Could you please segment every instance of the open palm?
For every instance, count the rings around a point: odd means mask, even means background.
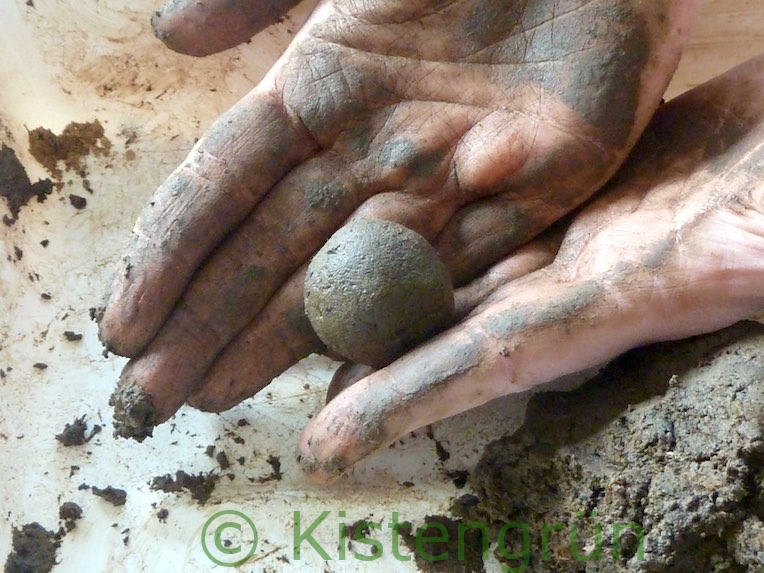
[[[265,79],[212,127],[146,206],[120,261],[100,325],[102,339],[113,351],[133,358],[124,369],[116,395],[118,432],[142,438],[187,400],[204,409],[223,410],[260,390],[275,376],[306,355],[323,349],[304,315],[302,300],[305,264],[331,234],[353,216],[375,217],[400,222],[419,232],[437,247],[457,286],[470,281],[590,197],[617,169],[649,120],[674,69],[687,32],[691,1],[579,0],[325,0],[318,8]]]

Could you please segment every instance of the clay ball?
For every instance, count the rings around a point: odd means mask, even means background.
[[[308,266],[305,283],[305,307],[307,315],[316,333],[329,348],[352,361],[378,368],[388,364],[421,342],[447,327],[454,318],[454,295],[448,271],[435,250],[422,236],[402,225],[382,220],[358,219],[350,222],[335,233],[317,253]]]

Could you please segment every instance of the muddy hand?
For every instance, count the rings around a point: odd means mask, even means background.
[[[305,263],[350,216],[378,217],[405,224],[435,243],[458,286],[474,278],[592,195],[615,171],[649,120],[673,71],[687,35],[693,2],[617,0],[535,1],[510,3],[500,0],[327,0],[320,4],[274,68],[254,90],[215,123],[144,209],[118,267],[100,324],[101,339],[118,354],[135,357],[123,371],[115,400],[120,434],[144,437],[153,425],[169,418],[186,400],[206,410],[224,410],[256,392],[305,355],[322,349],[303,314],[302,288]]]
[[[192,56],[205,56],[231,48],[247,41],[262,30],[278,21],[285,13],[302,0],[169,0],[166,5],[152,16],[151,22],[155,35],[168,47],[175,51]]]
[[[328,481],[411,430],[474,407],[499,396],[523,391],[554,378],[598,365],[628,349],[650,342],[683,338],[720,329],[764,309],[764,135],[764,57],[759,57],[662,107],[614,182],[575,218],[552,265],[519,279],[484,291],[485,297],[463,323],[341,392],[310,423],[300,441],[305,470],[315,481]]]

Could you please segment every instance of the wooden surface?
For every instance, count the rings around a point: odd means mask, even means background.
[[[683,55],[679,68],[667,93],[668,99],[713,77],[746,60],[751,57],[764,52],[764,0],[702,0],[697,21],[690,42]]]

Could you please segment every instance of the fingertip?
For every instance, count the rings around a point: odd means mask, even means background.
[[[209,0],[202,2],[195,0],[170,0],[162,9],[154,12],[151,18],[151,26],[155,36],[169,48],[181,54],[199,57],[210,55],[232,48],[247,41],[262,30],[278,21],[283,15],[301,1],[299,0]]]
[[[335,482],[345,474],[345,467],[342,461],[337,458],[321,461],[307,453],[301,446],[297,459],[300,469],[309,481],[317,485],[328,485]]]

